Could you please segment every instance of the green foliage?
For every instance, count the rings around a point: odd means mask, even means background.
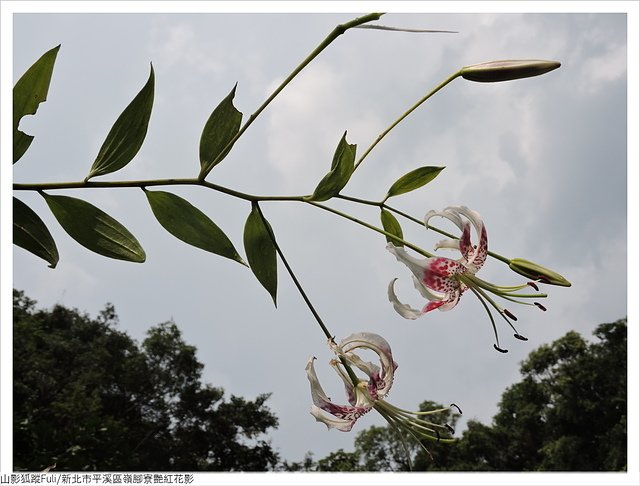
[[[345,132],[337,147],[333,157],[330,171],[326,174],[317,186],[312,195],[309,199],[313,201],[325,201],[337,195],[345,187],[354,171],[354,166],[356,151],[356,145],[347,143],[346,138],[347,132]]]
[[[145,262],[146,254],[136,238],[121,224],[103,211],[83,200],[67,196],[56,196],[47,194],[41,193],[55,217],[66,232],[80,244],[90,250],[107,257],[122,260],[140,263]]]
[[[460,439],[452,444],[424,443],[430,452],[430,457],[415,443],[407,440],[405,445],[390,427],[371,427],[359,433],[354,442],[357,459],[353,470],[380,471],[409,471],[409,457],[416,471],[625,471],[627,462],[626,408],[627,368],[626,318],[613,323],[599,325],[594,332],[599,341],[591,344],[574,331],[551,343],[532,351],[521,367],[522,379],[504,391],[491,426],[470,419]],[[455,425],[458,416],[448,412],[449,417],[434,417],[434,421]],[[426,402],[421,405],[422,410],[437,408],[437,404]]]
[[[393,214],[385,209],[381,209],[380,219],[384,230],[389,233],[403,240],[403,232],[400,224]],[[403,247],[404,245],[396,240],[388,236],[385,236],[388,243],[391,243],[397,246]]]
[[[55,268],[59,258],[58,250],[52,236],[44,223],[34,211],[22,201],[14,197],[13,202],[13,243],[23,248],[35,255],[43,259],[49,263],[50,268]]]
[[[346,452],[342,449],[339,449],[338,451],[331,453],[326,457],[318,461],[315,471],[322,472],[337,472],[360,471],[365,470],[360,467],[358,454],[353,452]]]
[[[277,419],[265,405],[268,395],[261,395],[252,401],[233,396],[225,400],[223,390],[201,382],[202,366],[196,358],[196,348],[185,343],[177,326],[170,321],[151,328],[140,346],[125,333],[118,330],[114,307],[109,304],[97,319],[91,319],[75,310],[56,305],[51,311],[36,310],[33,302],[21,292],[14,291],[14,467],[18,470],[40,470],[53,463],[57,463],[57,470],[168,471],[261,471],[274,468],[278,457],[264,437],[265,432],[277,426]]]
[[[388,198],[410,192],[423,186],[435,179],[444,168],[445,167],[438,167],[426,166],[415,169],[401,177],[391,186],[386,195],[384,200],[386,201]]]
[[[233,100],[235,96],[236,86],[231,91],[220,103],[214,110],[207,121],[203,129],[201,136],[199,149],[201,170],[200,171],[200,177],[203,178],[228,154],[232,147],[228,146],[238,133],[240,128],[242,117],[242,113],[237,110],[233,104]]]
[[[161,191],[151,191],[145,190],[145,195],[158,222],[170,233],[177,238],[189,244],[210,252],[236,261],[240,263],[245,264],[230,240],[220,228],[208,217],[204,213],[184,199],[172,193]]]
[[[273,240],[274,236],[273,230],[262,214],[257,203],[252,204],[252,210],[246,221],[244,231],[244,244],[245,250],[250,267],[258,280],[271,296],[275,305],[277,305],[277,269],[276,248]]]
[[[60,44],[45,53],[29,68],[17,82],[13,90],[13,160],[14,164],[22,157],[32,142],[34,137],[26,134],[18,129],[20,121],[25,115],[32,115],[36,113],[40,103],[46,101],[49,87],[55,62]]]
[[[118,170],[124,167],[133,159],[140,149],[146,136],[154,100],[154,73],[152,65],[149,77],[146,84],[122,113],[115,122],[104,141],[85,181],[93,177],[110,173]]]

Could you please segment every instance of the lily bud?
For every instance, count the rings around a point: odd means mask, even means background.
[[[512,270],[524,276],[547,284],[567,287],[571,287],[571,283],[559,274],[532,262],[518,258],[510,260],[509,266]]]
[[[465,79],[477,82],[498,82],[531,77],[541,75],[551,71],[561,66],[561,62],[542,60],[503,60],[489,62],[463,67],[461,70],[461,76]]]

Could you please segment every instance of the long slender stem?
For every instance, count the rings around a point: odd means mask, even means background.
[[[194,178],[179,178],[175,179],[162,179],[140,180],[116,181],[83,181],[48,183],[35,183],[29,184],[13,183],[13,190],[34,191],[69,189],[108,188],[138,188],[158,186],[169,186],[182,185],[201,186],[241,199],[249,201],[302,201],[303,196],[262,196],[245,193],[238,191],[216,184]]]
[[[330,333],[316,310],[307,295],[296,276],[289,264],[277,241],[273,232],[268,224],[265,224],[271,240],[279,257],[283,263],[288,273],[307,306],[321,328],[327,339],[333,339],[333,335]],[[258,203],[256,201],[255,206],[263,221],[267,222]]]
[[[378,19],[384,14],[380,13],[371,13],[360,17],[356,18],[346,23],[336,26],[324,40],[301,62],[264,102],[249,118],[245,124],[240,128],[238,133],[233,137],[219,155],[209,166],[208,170],[201,172],[199,178],[203,181],[211,170],[243,134],[261,113],[286,86],[310,63],[328,46],[341,35],[350,29]]]
[[[332,213],[379,233],[398,242],[424,256],[428,258],[434,256],[434,255],[421,248],[394,235],[382,229],[365,222],[350,215],[330,207],[318,203],[313,201],[305,200],[304,202],[313,206]]]
[[[289,275],[308,308],[325,335],[329,340],[333,340],[334,336],[329,331],[307,295],[288,262],[277,241],[275,235],[269,225],[265,224],[271,240],[279,257],[283,263]],[[355,373],[346,360],[342,357],[339,357],[354,385],[357,386],[359,381]],[[267,222],[257,201],[255,205],[263,221]]]
[[[441,89],[455,79],[461,75],[461,71],[457,71],[451,75],[429,92],[406,111],[396,120],[378,136],[374,142],[369,146],[355,164],[354,170],[358,168],[358,167],[381,140],[393,129],[408,116],[432,96]]]

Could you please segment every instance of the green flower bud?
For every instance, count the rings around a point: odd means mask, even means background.
[[[531,279],[552,285],[570,287],[571,283],[559,274],[539,265],[526,260],[524,259],[517,258],[510,260],[509,266],[513,271]]]
[[[501,61],[494,61],[463,67],[461,71],[461,76],[465,79],[477,82],[498,82],[531,77],[541,75],[551,71],[561,66],[560,62],[543,60],[505,60]]]

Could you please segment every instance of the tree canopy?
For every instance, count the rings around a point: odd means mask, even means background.
[[[269,394],[260,395],[253,401],[234,396],[225,398],[223,389],[203,383],[201,377],[203,366],[196,358],[196,348],[185,343],[175,322],[165,322],[149,329],[145,340],[139,345],[125,333],[117,329],[118,320],[113,306],[108,304],[96,319],[59,305],[50,310],[35,310],[35,303],[19,291],[14,291],[14,469],[19,470],[40,470],[56,462],[56,470],[171,471],[264,471],[275,467],[279,458],[264,434],[277,426],[278,420],[265,404]]]

